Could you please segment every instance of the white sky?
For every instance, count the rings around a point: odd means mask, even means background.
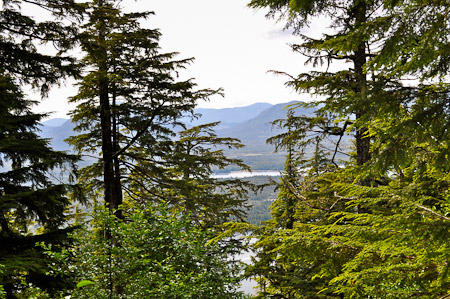
[[[306,71],[303,57],[299,54],[293,53],[288,45],[300,42],[299,38],[283,31],[283,23],[265,19],[265,11],[257,11],[247,8],[247,0],[151,0],[125,0],[122,4],[127,11],[153,11],[157,14],[143,24],[149,28],[159,28],[162,34],[160,45],[163,52],[180,52],[179,58],[195,57],[195,62],[182,73],[183,77],[195,78],[199,88],[224,88],[225,97],[213,97],[210,102],[199,103],[199,107],[219,108],[245,106],[257,102],[280,103],[296,100],[309,100],[309,95],[299,95],[283,85],[288,78],[267,73],[268,70],[284,71],[294,75]],[[54,112],[51,117],[65,117],[70,108],[67,103],[67,97],[74,95],[76,90],[69,81],[66,86],[52,90],[48,99],[44,100],[35,110],[39,112]],[[324,24],[312,24],[310,31],[315,31]]]

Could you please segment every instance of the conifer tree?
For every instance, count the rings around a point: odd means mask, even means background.
[[[146,198],[151,201],[164,202],[170,207],[180,208],[190,214],[192,221],[205,228],[210,228],[231,220],[244,220],[245,216],[247,194],[249,190],[257,191],[251,183],[237,179],[218,179],[213,177],[214,172],[232,165],[236,165],[242,169],[249,171],[249,167],[243,164],[241,160],[226,157],[223,153],[224,148],[239,148],[243,146],[237,139],[218,137],[214,131],[215,126],[219,123],[213,123],[196,126],[179,132],[177,137],[166,150],[161,157],[161,170],[155,171],[155,161],[145,162],[139,164],[139,172],[135,171],[132,175],[138,181],[132,184],[134,192],[138,192],[140,199]],[[154,173],[158,176],[148,176]]]
[[[158,201],[169,207],[175,218],[180,217],[180,212],[190,216],[192,223],[208,233],[210,228],[231,218],[241,216],[244,203],[242,183],[233,181],[224,183],[210,177],[213,167],[222,168],[234,162],[246,168],[239,160],[225,158],[220,147],[241,147],[237,140],[230,138],[217,138],[212,129],[214,123],[188,129],[181,121],[195,117],[193,110],[198,100],[220,93],[220,90],[198,89],[192,79],[182,80],[177,77],[177,72],[191,63],[192,59],[175,60],[176,53],[162,53],[158,45],[160,33],[155,29],[146,29],[141,26],[141,20],[152,16],[151,12],[125,13],[121,10],[120,1],[104,0],[95,0],[87,2],[87,14],[78,37],[85,55],[82,62],[85,73],[79,84],[79,93],[70,100],[78,105],[71,115],[81,134],[68,139],[81,154],[88,153],[101,156],[97,162],[81,170],[81,182],[86,183],[86,189],[92,197],[100,194],[110,213],[114,213],[114,225],[126,224],[133,208],[150,207]],[[101,259],[117,259],[118,266],[126,268],[126,264],[119,264],[124,258],[114,253],[120,251],[122,240],[116,238],[115,226],[106,227],[104,241],[113,251],[97,255]],[[108,283],[111,296],[123,296],[126,292],[125,281],[120,282],[110,277]],[[151,292],[162,292],[168,285],[152,286]],[[177,273],[183,273],[182,265],[168,265]],[[165,252],[162,248],[160,256]]]
[[[280,261],[287,260],[294,265],[298,276],[305,267],[298,261],[305,261],[307,265],[316,266],[309,277],[323,281],[315,291],[316,296],[367,298],[429,298],[446,296],[448,288],[447,247],[443,239],[447,238],[447,187],[448,167],[443,158],[447,152],[445,123],[448,89],[444,80],[448,55],[444,45],[448,35],[448,26],[444,16],[448,8],[448,4],[435,2],[349,1],[251,1],[252,7],[270,7],[272,16],[280,12],[289,18],[288,26],[293,26],[298,32],[313,16],[328,15],[337,34],[327,35],[321,40],[306,39],[305,43],[293,48],[306,54],[313,63],[341,58],[353,62],[353,68],[333,74],[315,71],[301,75],[291,82],[291,86],[301,91],[311,91],[328,97],[323,101],[322,115],[310,119],[309,132],[319,131],[339,136],[338,144],[346,129],[356,129],[356,153],[354,159],[331,172],[317,173],[312,178],[315,183],[312,189],[297,188],[299,196],[305,205],[298,208],[293,230],[287,231],[277,230],[271,234],[278,243],[268,251]],[[370,140],[370,160],[361,156],[358,130]],[[296,290],[298,298],[303,298],[302,288],[309,286],[306,280],[303,284],[285,286],[285,290]],[[415,77],[421,84],[416,86],[406,85],[399,79]],[[360,48],[353,46],[363,43],[366,48],[365,61],[357,59]],[[330,115],[336,118],[332,127],[319,125]],[[320,212],[311,218],[302,217],[315,212]],[[292,296],[292,292],[279,294],[286,297]]]
[[[200,218],[217,221],[222,215],[229,214],[224,219],[242,214],[237,206],[243,204],[243,188],[238,186],[240,182],[221,183],[220,188],[231,190],[239,199],[225,199],[225,195],[213,195],[216,181],[207,178],[213,166],[222,167],[234,162],[245,168],[241,161],[224,158],[221,150],[213,151],[209,147],[219,146],[236,147],[242,146],[235,140],[217,138],[209,125],[188,129],[180,120],[197,116],[193,114],[193,109],[199,100],[218,94],[221,90],[198,89],[192,79],[184,80],[177,79],[176,72],[191,63],[192,59],[175,60],[176,53],[161,53],[158,43],[160,34],[158,30],[141,28],[140,20],[152,16],[151,12],[133,13],[123,13],[116,1],[101,0],[89,2],[87,22],[83,26],[83,33],[79,36],[82,47],[86,55],[83,60],[87,73],[79,84],[79,93],[70,100],[78,104],[73,113],[73,119],[82,133],[69,139],[78,151],[89,151],[96,154],[101,146],[101,158],[98,163],[84,169],[82,174],[92,191],[102,190],[105,202],[119,216],[118,208],[123,203],[124,191],[129,199],[163,201],[173,206],[185,208],[194,215],[204,215]],[[204,216],[214,211],[217,218]],[[177,139],[175,131],[181,131]],[[214,196],[221,200],[214,201]]]
[[[139,19],[148,17],[151,13],[122,13],[118,7],[116,1],[100,0],[89,2],[88,21],[83,27],[83,32],[80,36],[80,41],[85,52],[84,65],[92,70],[82,80],[78,94],[71,100],[79,104],[72,115],[78,129],[89,131],[71,139],[77,150],[86,149],[96,153],[97,145],[101,146],[101,170],[91,166],[91,176],[103,176],[102,184],[105,202],[112,211],[117,210],[122,202],[122,177],[128,168],[142,157],[142,150],[156,153],[161,149],[153,148],[157,140],[169,140],[172,132],[170,128],[182,114],[192,108],[196,99],[209,97],[213,91],[193,91],[194,84],[190,80],[176,82],[173,75],[177,68],[188,64],[191,60],[172,61],[176,53],[160,54],[158,45],[159,31],[141,28]]]
[[[0,278],[0,285],[4,286],[7,298],[15,298],[19,296],[26,296],[27,289],[32,285],[55,294],[61,287],[64,280],[60,278],[50,278],[47,274],[49,262],[35,244],[39,242],[50,242],[54,244],[66,244],[68,229],[64,213],[70,202],[66,195],[67,185],[55,180],[57,173],[75,162],[75,157],[62,152],[53,151],[49,145],[49,141],[38,137],[39,122],[48,115],[32,113],[32,106],[38,103],[22,92],[26,83],[45,96],[51,86],[60,82],[63,77],[76,74],[71,57],[45,55],[38,50],[37,43],[53,42],[60,50],[70,46],[68,39],[73,32],[73,28],[67,27],[61,22],[51,21],[39,23],[21,13],[21,5],[27,1],[2,1],[3,8],[0,14],[0,165],[0,263],[2,267]],[[32,3],[53,12],[56,17],[78,8],[70,1],[37,1]],[[64,180],[67,181],[68,171],[64,171]]]
[[[446,263],[448,255],[446,242],[448,226],[447,207],[448,164],[445,158],[448,149],[445,125],[447,121],[448,87],[445,77],[448,71],[448,51],[444,50],[449,30],[446,14],[448,7],[447,3],[413,1],[392,7],[394,11],[385,17],[392,20],[391,29],[385,35],[383,51],[367,66],[390,78],[414,78],[420,83],[407,86],[395,86],[398,94],[386,101],[370,128],[369,133],[376,138],[372,148],[375,159],[369,167],[373,173],[384,174],[384,178],[375,186],[365,189],[340,192],[354,198],[353,203],[366,206],[372,211],[371,215],[363,215],[358,219],[345,213],[342,218],[359,224],[363,223],[372,226],[370,231],[354,233],[353,238],[360,244],[367,244],[346,267],[344,273],[335,280],[349,294],[374,293],[383,298],[426,298],[447,296],[449,280]]]
[[[295,117],[292,109],[288,110],[286,120],[276,120],[272,125],[277,125],[281,128],[286,130],[286,132],[268,139],[268,143],[274,144],[276,151],[280,149],[285,149],[287,152],[284,173],[278,186],[279,190],[278,198],[271,206],[272,219],[276,222],[278,226],[284,229],[293,229],[295,208],[297,199],[293,193],[296,189],[301,176],[299,171],[299,167],[302,162],[304,153],[302,151],[297,152],[298,147],[297,144],[299,140],[299,130],[301,127],[302,117]]]
[[[23,94],[10,78],[2,76],[1,81],[1,108],[0,143],[1,165],[4,169],[0,174],[0,223],[1,227],[0,236],[0,263],[5,267],[0,279],[0,284],[4,286],[9,298],[15,298],[20,290],[26,288],[28,283],[53,292],[57,291],[59,281],[51,279],[45,274],[48,270],[45,257],[35,244],[39,242],[46,242],[56,244],[67,242],[67,235],[68,229],[63,229],[66,220],[64,213],[70,202],[66,194],[67,190],[64,184],[52,182],[52,170],[60,171],[76,159],[62,152],[55,152],[49,146],[48,141],[38,137],[37,133],[39,122],[45,115],[39,114],[34,114],[30,111],[32,102],[25,99]]]

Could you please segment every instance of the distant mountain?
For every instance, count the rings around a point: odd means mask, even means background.
[[[69,146],[64,140],[69,137],[75,135],[74,129],[75,125],[70,119],[66,119],[61,125],[57,126],[51,126],[47,125],[48,122],[52,123],[58,123],[59,121],[53,122],[49,122],[53,120],[54,119],[42,123],[41,132],[41,137],[51,139],[51,143],[52,147],[56,150],[65,151],[69,150]]]
[[[282,119],[286,118],[287,106],[298,103],[298,102],[287,103],[274,105],[266,103],[257,103],[249,106],[232,108],[218,109],[209,109],[199,108],[194,111],[201,114],[201,118],[191,121],[189,124],[193,126],[212,122],[221,121],[223,124],[216,128],[216,132],[219,137],[231,137],[239,139],[246,147],[238,150],[226,150],[227,156],[243,159],[243,161],[256,170],[277,170],[282,169],[285,158],[285,153],[273,153],[274,147],[266,144],[266,139],[272,136],[279,134],[280,130],[272,127],[271,122],[277,119]],[[41,130],[41,136],[45,138],[51,138],[54,149],[59,150],[69,150],[68,144],[64,142],[65,139],[76,134],[73,131],[75,125],[70,120],[60,119],[52,119],[42,123]],[[296,108],[296,115],[310,115],[314,110],[310,109]]]
[[[202,124],[220,121],[222,128],[228,128],[244,122],[249,120],[259,115],[259,114],[274,105],[267,103],[256,103],[249,106],[232,108],[214,109],[199,108],[195,109],[195,113],[201,115],[201,117],[190,122],[190,124],[194,126]]]
[[[249,143],[252,143],[258,140],[261,141],[266,139],[279,133],[279,129],[273,127],[271,123],[278,119],[286,119],[287,107],[290,105],[298,104],[299,102],[294,101],[292,102],[274,105],[269,108],[264,110],[255,117],[244,122],[232,128],[221,130],[221,134],[225,134],[234,137],[238,138]],[[300,107],[295,110],[295,115],[311,115],[313,110],[309,109],[307,110]]]
[[[49,127],[58,127],[64,124],[68,119],[62,118],[55,118],[42,122],[43,125]]]
[[[290,105],[298,104],[299,102],[294,101],[289,103],[277,104],[263,111],[256,117],[228,129],[219,129],[217,132],[219,136],[238,138],[242,143],[246,145],[243,149],[232,151],[226,151],[227,155],[233,156],[242,159],[254,169],[262,169],[279,170],[284,168],[285,152],[274,153],[274,146],[266,144],[266,140],[271,137],[279,134],[283,131],[271,125],[272,122],[278,119],[286,119],[287,107]],[[295,115],[312,115],[314,109],[305,109],[299,106],[295,111]]]

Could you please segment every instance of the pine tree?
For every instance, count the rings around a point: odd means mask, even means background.
[[[138,13],[124,14],[117,8],[114,1],[94,1],[89,4],[89,20],[84,26],[81,43],[86,55],[84,62],[85,67],[92,69],[83,79],[77,96],[71,100],[79,104],[73,113],[73,119],[77,124],[77,128],[88,132],[72,138],[72,142],[78,150],[84,149],[96,153],[97,145],[101,146],[102,169],[92,169],[91,175],[95,177],[101,174],[103,178],[102,183],[105,201],[112,211],[117,209],[122,202],[122,177],[128,168],[141,159],[143,151],[158,154],[160,148],[152,148],[159,141],[169,141],[172,134],[170,127],[176,124],[175,120],[183,114],[193,108],[195,100],[209,96],[213,91],[193,91],[194,84],[190,80],[176,82],[173,73],[179,67],[183,67],[191,60],[172,61],[176,53],[160,54],[158,46],[159,31],[140,28],[139,19],[148,17],[151,13]]]
[[[369,18],[378,7],[377,3],[365,1],[268,1],[250,1],[250,6],[255,8],[270,7],[269,16],[287,16],[288,24],[304,40],[302,44],[294,45],[293,49],[305,55],[313,66],[327,65],[326,71],[314,71],[296,76],[288,84],[300,92],[310,92],[324,97],[324,99],[308,106],[319,106],[314,117],[304,117],[290,138],[296,141],[300,151],[306,151],[308,145],[315,144],[317,148],[312,161],[320,161],[324,153],[335,167],[316,166],[290,190],[296,201],[293,223],[288,229],[272,227],[272,232],[259,241],[263,244],[273,244],[261,250],[275,259],[273,264],[278,265],[281,275],[274,270],[266,289],[284,298],[325,298],[342,296],[334,285],[329,284],[341,272],[346,262],[352,259],[360,248],[344,243],[346,230],[353,230],[344,225],[342,229],[332,229],[338,225],[341,211],[345,211],[350,199],[336,192],[333,186],[340,171],[336,155],[340,150],[341,138],[353,130],[355,142],[354,169],[359,169],[371,161],[370,145],[372,136],[368,136],[368,124],[376,114],[374,83],[374,77],[368,77],[365,68],[367,60],[372,58],[371,50],[372,44],[376,39],[370,30]],[[300,30],[309,24],[312,18],[323,15],[330,17],[334,34],[324,34],[322,38],[312,38],[301,35]],[[359,172],[359,176],[341,181],[350,187],[371,185],[371,174]],[[347,60],[348,66],[334,73],[327,70],[331,63],[339,60]],[[335,141],[334,148],[321,153],[321,147],[325,148],[330,137]],[[358,214],[366,211],[363,206],[358,206],[350,212]],[[295,144],[291,141],[280,140],[285,146]]]
[[[398,96],[391,97],[370,127],[369,134],[376,137],[372,148],[374,159],[369,169],[374,173],[383,174],[384,178],[371,188],[341,192],[353,197],[353,204],[364,205],[372,211],[371,215],[364,215],[358,219],[345,213],[342,219],[370,225],[371,231],[354,233],[352,237],[360,244],[367,244],[346,267],[345,272],[336,279],[348,295],[370,293],[385,298],[426,298],[447,296],[449,280],[447,269],[448,250],[445,240],[448,236],[447,209],[448,164],[444,158],[447,153],[445,131],[448,84],[444,79],[448,69],[448,51],[443,50],[449,29],[445,11],[449,9],[447,3],[414,1],[395,6],[395,13],[387,14],[391,21],[391,29],[385,36],[384,50],[367,66],[391,78],[416,78],[419,83],[406,86],[395,86]]]
[[[19,290],[27,287],[24,282],[29,283],[52,292],[56,291],[60,281],[51,279],[46,274],[48,262],[42,252],[34,246],[38,242],[47,242],[55,244],[67,242],[67,233],[70,229],[63,227],[66,220],[64,213],[70,202],[66,194],[67,190],[65,184],[52,182],[52,170],[59,171],[65,168],[69,162],[74,162],[74,158],[62,152],[55,152],[48,145],[49,141],[39,138],[37,134],[39,122],[45,115],[34,114],[30,111],[32,102],[25,99],[19,88],[15,85],[12,79],[4,76],[1,79],[1,110],[0,141],[1,165],[4,169],[0,174],[0,191],[1,207],[0,220],[1,230],[0,234],[1,254],[0,262],[5,268],[0,278],[0,284],[4,286],[9,298],[14,298]]]
[[[219,138],[212,130],[214,123],[188,129],[182,121],[191,118],[198,117],[193,111],[197,101],[221,93],[221,90],[198,89],[192,79],[180,80],[176,73],[191,63],[192,59],[175,60],[177,53],[161,53],[159,46],[159,30],[141,28],[141,20],[152,16],[151,12],[125,13],[121,10],[120,1],[95,0],[87,3],[87,13],[78,38],[85,55],[82,62],[85,74],[79,84],[79,93],[70,100],[78,105],[71,115],[81,134],[68,139],[80,153],[100,157],[96,163],[81,170],[80,181],[85,184],[88,195],[101,197],[117,222],[126,221],[131,216],[127,211],[142,206],[151,206],[157,202],[167,205],[175,215],[182,213],[189,216],[193,224],[198,225],[207,232],[213,227],[233,217],[242,218],[244,205],[244,184],[239,181],[221,182],[210,177],[213,167],[222,168],[234,163],[247,169],[239,160],[225,158],[221,147],[242,147],[237,140],[230,138]],[[105,234],[105,241],[113,248],[121,248],[121,240],[116,239],[112,226]],[[126,291],[122,283],[109,279],[112,294],[121,296]]]

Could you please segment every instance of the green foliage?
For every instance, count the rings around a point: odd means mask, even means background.
[[[302,159],[302,153],[294,152],[294,146],[299,140],[294,138],[298,130],[288,130],[286,134],[279,135],[271,139],[272,142],[282,140],[280,146],[286,146],[289,152],[285,165],[286,169],[278,184],[279,192],[277,198],[271,205],[272,218],[261,225],[258,229],[254,230],[252,236],[257,240],[251,247],[255,254],[252,265],[247,268],[247,275],[255,277],[260,286],[259,298],[326,298],[335,296],[332,289],[327,289],[327,278],[339,272],[339,268],[345,259],[343,253],[339,259],[336,253],[322,237],[313,235],[314,228],[332,224],[333,220],[327,218],[327,206],[331,206],[330,210],[336,207],[336,204],[327,202],[329,193],[320,195],[315,192],[321,183],[317,175],[333,170],[333,167],[326,167],[329,160],[324,157],[322,151],[317,148],[313,157],[309,161]],[[281,123],[292,124],[293,119],[288,118],[287,122],[279,121]],[[300,165],[309,171],[304,170],[300,173],[298,167]],[[316,193],[314,198],[308,198],[307,194]],[[331,272],[324,276],[323,269],[326,269]]]
[[[79,288],[80,288],[90,285],[94,284],[95,283],[89,280],[84,280],[80,282],[79,282],[76,287]]]
[[[37,102],[29,99],[22,91],[26,84],[46,95],[51,85],[60,83],[61,78],[77,74],[72,58],[64,56],[62,51],[71,45],[70,36],[75,32],[75,28],[67,27],[62,23],[51,21],[38,23],[32,18],[22,14],[21,6],[25,1],[2,1],[0,40],[1,57],[0,70],[0,181],[0,264],[3,265],[0,281],[7,298],[31,297],[46,292],[55,295],[65,282],[63,277],[51,280],[47,277],[48,261],[40,249],[35,247],[36,242],[44,241],[59,244],[67,244],[67,234],[71,229],[67,227],[64,213],[70,202],[66,194],[68,185],[58,182],[59,172],[66,171],[64,179],[67,183],[69,173],[68,168],[73,166],[76,157],[52,150],[47,139],[38,138],[39,122],[48,115],[32,113],[32,106]],[[70,1],[37,1],[32,3],[59,16],[63,13],[69,14],[74,7]],[[52,56],[38,51],[37,43],[53,42],[61,51],[58,55]]]
[[[4,289],[3,285],[0,285],[0,297],[1,299],[5,299],[6,297],[6,293]],[[4,274],[3,273],[4,266],[2,265],[0,265],[0,275]]]
[[[18,85],[29,84],[40,91],[42,95],[46,95],[52,85],[60,83],[61,78],[77,74],[77,69],[73,63],[75,59],[62,55],[64,50],[73,46],[71,38],[76,32],[76,26],[55,20],[39,22],[32,17],[23,14],[20,7],[28,1],[19,0],[13,1],[3,0],[0,15],[2,26],[0,30],[0,48],[2,54],[0,58],[0,67],[2,75],[13,77]],[[59,0],[55,1],[40,0],[31,2],[37,11],[41,9],[51,12],[55,19],[60,19],[82,9],[82,5],[76,4],[71,0]],[[49,55],[38,50],[37,43],[52,43],[60,51],[59,55]]]
[[[192,225],[189,217],[174,213],[162,206],[151,206],[147,205],[133,208],[124,213],[126,220],[120,220],[110,214],[105,208],[96,206],[92,215],[91,230],[79,230],[73,234],[74,246],[62,253],[47,252],[57,261],[53,274],[57,275],[70,273],[78,284],[71,294],[71,298],[245,298],[243,294],[237,291],[241,277],[242,267],[229,254],[233,251],[231,247],[222,247],[217,243],[208,242],[212,235],[208,232]]]
[[[224,168],[230,165],[237,165],[242,171],[250,169],[238,159],[227,158],[223,153],[223,148],[237,148],[242,147],[238,140],[231,138],[219,138],[214,132],[215,123],[197,126],[177,133],[178,137],[169,143],[159,158],[160,168],[155,167],[155,160],[159,159],[154,155],[151,160],[143,162],[135,166],[132,176],[134,181],[131,185],[132,190],[131,197],[139,194],[141,199],[152,201],[162,201],[170,207],[189,212],[193,222],[206,227],[221,224],[232,219],[236,220],[245,218],[247,194],[255,189],[254,185],[250,182],[238,179],[218,179],[211,177],[215,168]]]
[[[87,20],[79,37],[84,52],[83,67],[88,71],[79,84],[79,92],[70,100],[78,105],[72,114],[77,129],[83,133],[68,139],[80,153],[98,154],[101,146],[101,159],[81,171],[80,181],[86,184],[86,192],[95,197],[101,191],[108,206],[113,210],[123,202],[123,198],[129,199],[165,202],[174,208],[189,211],[193,221],[206,227],[222,223],[233,217],[241,220],[244,216],[247,183],[236,180],[220,181],[210,178],[213,168],[221,169],[233,165],[241,169],[249,169],[240,160],[227,158],[223,153],[223,148],[229,149],[242,147],[238,140],[230,138],[219,138],[212,129],[217,123],[201,125],[188,129],[180,122],[185,117],[195,117],[193,110],[198,100],[205,99],[222,91],[206,89],[198,90],[193,80],[178,80],[175,71],[185,68],[193,59],[175,60],[177,53],[161,53],[158,43],[160,35],[159,30],[142,28],[140,21],[151,16],[150,12],[134,13],[124,13],[114,1],[93,1],[88,3]]]
[[[256,8],[269,7],[269,16],[279,15],[287,20],[287,26],[294,28],[296,33],[316,16],[328,16],[335,31],[320,38],[303,37],[303,43],[293,46],[294,50],[306,55],[314,67],[329,66],[331,62],[344,59],[353,65],[334,72],[316,70],[293,78],[288,84],[297,90],[324,96],[315,117],[300,118],[293,135],[281,137],[281,146],[290,147],[293,139],[301,150],[309,143],[316,143],[316,153],[311,161],[320,167],[312,167],[305,177],[293,180],[292,187],[280,193],[284,200],[277,201],[272,208],[275,217],[254,232],[256,258],[249,272],[260,279],[261,297],[300,298],[442,298],[448,294],[448,247],[445,241],[448,236],[448,147],[447,143],[448,85],[444,79],[448,74],[448,37],[449,29],[447,21],[448,4],[430,1],[310,1],[309,5],[301,1],[255,1],[249,5]],[[341,150],[340,143],[344,135],[354,133],[356,152],[344,151],[353,158],[345,163],[339,163],[334,159]],[[324,151],[324,140],[330,136],[336,136],[334,150]],[[420,84],[405,84],[404,79],[416,79]],[[293,201],[296,213],[288,213]],[[331,162],[334,167],[325,166]]]
[[[42,241],[51,241],[59,244],[66,243],[68,228],[63,229],[66,221],[64,213],[70,203],[66,194],[68,185],[60,183],[56,184],[51,180],[61,171],[74,164],[76,157],[60,152],[53,151],[48,145],[48,141],[40,138],[36,134],[38,123],[44,115],[33,114],[30,110],[32,102],[26,100],[20,90],[9,77],[2,76],[0,80],[0,94],[3,100],[0,105],[0,165],[4,167],[0,173],[0,262],[5,268],[0,276],[0,285],[4,286],[9,298],[14,298],[27,282],[54,292],[62,281],[51,281],[46,279],[47,261],[41,250],[35,248],[35,243]]]

